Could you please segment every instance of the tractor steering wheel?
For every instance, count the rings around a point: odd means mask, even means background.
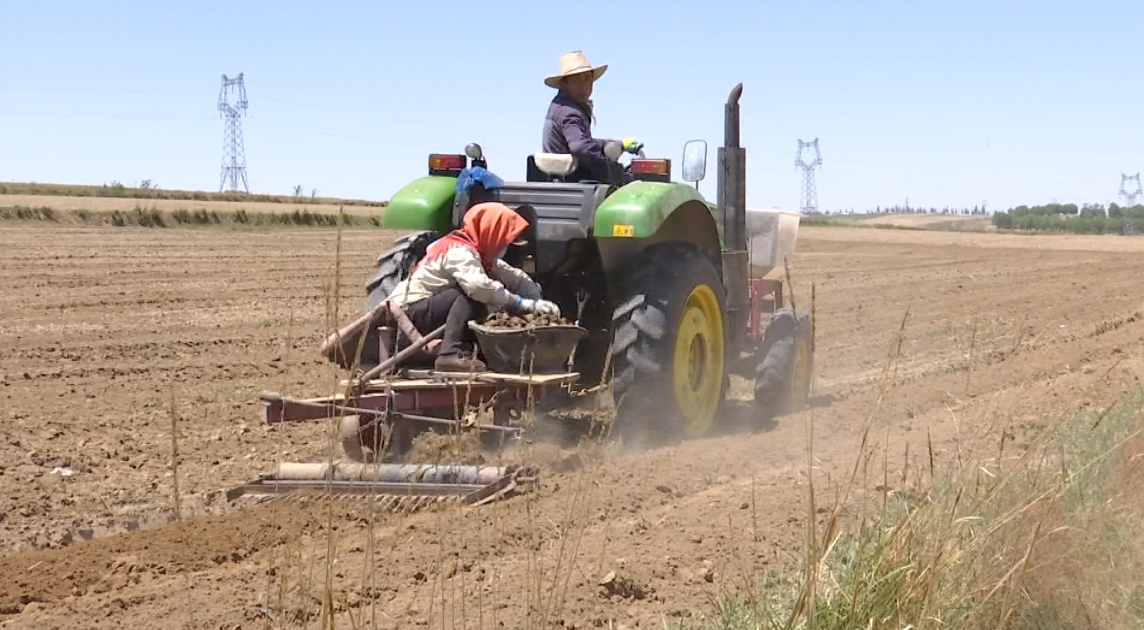
[[[630,162],[626,164],[621,163],[619,159],[624,153],[622,146],[619,142],[612,141],[607,143],[604,149],[605,155],[608,159],[610,165],[609,170],[616,175],[611,178],[621,185],[625,184],[633,180]],[[642,146],[634,158],[645,158],[644,149]]]

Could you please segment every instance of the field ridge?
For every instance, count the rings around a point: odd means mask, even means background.
[[[299,195],[281,195],[235,192],[221,192],[155,188],[148,183],[144,186],[126,186],[117,182],[100,185],[86,185],[30,182],[0,182],[0,195],[100,197],[139,199],[277,203],[282,204],[336,205],[382,207],[387,206],[387,201]]]

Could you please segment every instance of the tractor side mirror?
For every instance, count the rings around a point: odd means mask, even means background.
[[[703,140],[698,139],[689,141],[685,144],[682,165],[682,179],[687,182],[694,182],[698,187],[698,182],[704,179],[706,167],[707,149],[707,143]]]
[[[611,160],[616,161],[623,153],[623,145],[618,142],[612,141],[606,143],[603,150],[606,157]]]

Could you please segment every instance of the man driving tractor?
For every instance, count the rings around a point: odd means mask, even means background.
[[[593,105],[591,98],[594,82],[600,78],[608,68],[607,63],[594,68],[580,50],[563,54],[560,60],[560,74],[545,78],[545,84],[558,90],[547,111],[543,130],[542,151],[548,153],[574,155],[580,163],[575,178],[608,182],[610,178],[609,160],[603,152],[604,145],[610,140],[593,138],[590,129],[593,118]],[[625,138],[622,142],[623,149],[632,154],[638,154],[643,144],[632,138]]]
[[[387,298],[392,304],[403,308],[418,331],[424,334],[446,325],[433,368],[438,371],[455,372],[486,371],[485,363],[476,358],[475,339],[467,324],[502,308],[515,315],[532,313],[560,315],[559,306],[542,298],[540,287],[524,272],[502,260],[509,246],[519,243],[528,227],[527,220],[503,204],[495,202],[475,204],[464,216],[463,226],[430,244],[423,259],[414,267],[407,279],[400,282]]]

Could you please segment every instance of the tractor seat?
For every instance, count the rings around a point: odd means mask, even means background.
[[[552,177],[566,177],[574,173],[578,166],[578,161],[573,155],[567,154],[563,154],[541,153],[539,152],[532,155],[533,160],[537,168],[543,173]]]

